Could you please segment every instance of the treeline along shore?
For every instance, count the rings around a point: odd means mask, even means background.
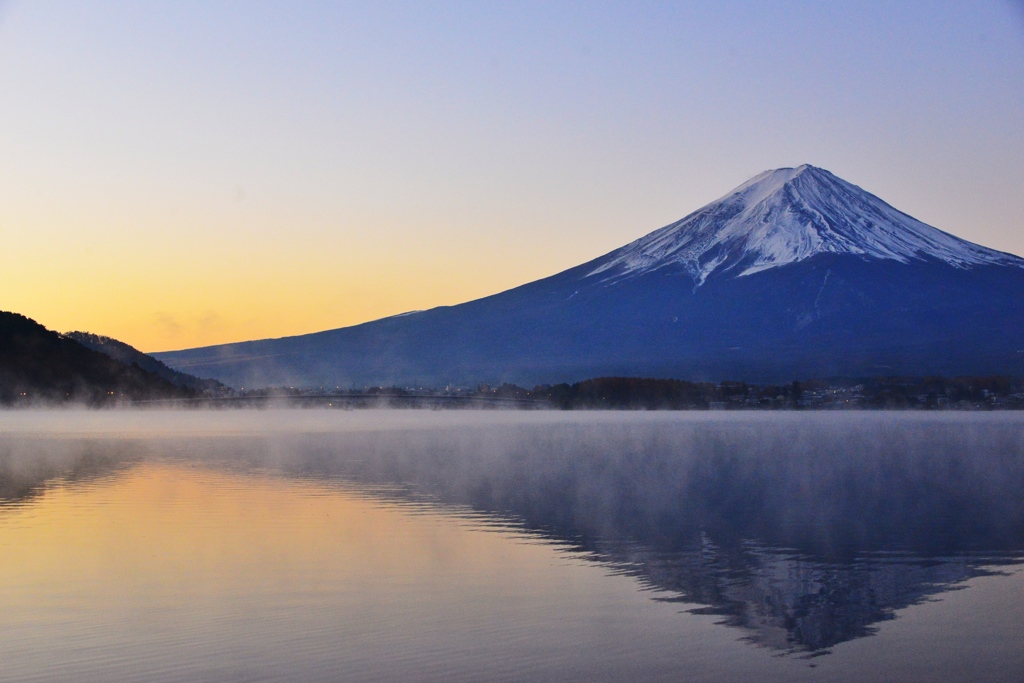
[[[999,376],[993,377],[926,378],[818,379],[768,385],[734,381],[694,382],[672,379],[620,377],[594,378],[571,384],[539,385],[530,389],[507,383],[496,386],[481,384],[474,388],[450,387],[439,389],[404,387],[368,387],[340,389],[282,387],[241,391],[225,390],[193,399],[173,401],[178,404],[231,406],[300,405],[342,408],[384,407],[398,408],[409,407],[457,408],[462,407],[581,410],[718,410],[879,409],[982,410],[1024,409],[1024,381]],[[170,401],[146,401],[147,405],[167,405]]]
[[[1024,409],[1024,379],[1009,377],[879,377],[868,379],[830,378],[761,385],[742,381],[692,382],[676,379],[628,377],[602,377],[571,383],[537,385],[530,389],[506,383],[495,386],[428,388],[419,387],[277,388],[238,391],[215,380],[204,379],[181,373],[119,341],[82,332],[58,334],[19,314],[0,311],[0,406],[23,407],[76,404],[95,407],[160,406],[199,407],[260,407],[270,405],[319,406],[345,408],[380,407],[420,407],[443,408],[472,407],[535,409],[704,410],[895,409],[971,410]]]

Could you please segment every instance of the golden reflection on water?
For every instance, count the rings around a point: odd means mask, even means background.
[[[447,513],[362,492],[352,487],[179,464],[144,462],[89,481],[54,484],[28,504],[0,511],[0,660],[5,661],[0,680],[392,680],[411,676],[424,680],[516,679],[521,676],[617,680],[634,664],[632,638],[645,632],[661,645],[698,653],[716,638],[710,619],[678,623],[677,608],[652,601],[625,577],[610,577],[601,567],[559,551],[555,544],[486,525],[472,516]],[[739,655],[745,648],[726,639]],[[666,673],[664,662],[649,673]]]
[[[39,501],[0,517],[0,548],[17,549],[17,561],[0,561],[0,584],[11,599],[14,591],[35,601],[34,590],[45,591],[70,579],[89,584],[95,602],[114,604],[127,596],[162,594],[176,602],[264,590],[301,590],[328,580],[355,596],[371,596],[373,588],[387,582],[402,586],[414,580],[422,585],[457,582],[467,589],[506,568],[510,546],[505,539],[490,533],[467,533],[471,521],[423,512],[415,506],[382,502],[343,487],[169,464],[143,463],[112,477],[82,485],[55,485]],[[525,575],[550,561],[549,551],[526,547],[517,547],[518,569]]]

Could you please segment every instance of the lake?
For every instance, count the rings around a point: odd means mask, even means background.
[[[739,413],[354,410],[295,409],[195,411],[7,411],[0,417],[0,681],[725,681],[1020,681],[1024,655],[1024,415],[1014,413]]]

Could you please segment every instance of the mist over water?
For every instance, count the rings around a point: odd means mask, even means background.
[[[988,680],[1014,680],[1024,663],[1024,645],[1011,629],[1024,628],[1024,419],[1016,414],[856,413],[679,413],[268,410],[262,411],[21,411],[0,414],[0,595],[9,607],[0,618],[0,680],[386,680],[398,677],[426,680],[617,680],[626,675],[648,679],[855,680],[930,680],[943,670]]]

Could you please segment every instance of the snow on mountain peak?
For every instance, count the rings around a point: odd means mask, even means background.
[[[977,245],[927,225],[899,211],[873,195],[823,169],[804,165],[794,168],[782,168],[761,173],[723,197],[672,224],[655,231],[609,254],[587,277],[602,274],[608,279],[640,274],[673,264],[682,265],[694,278],[698,286],[715,270],[729,271],[738,277],[803,260],[821,253],[843,253],[907,263],[917,260],[938,260],[960,269],[989,264],[1024,267],[1024,259]]]

